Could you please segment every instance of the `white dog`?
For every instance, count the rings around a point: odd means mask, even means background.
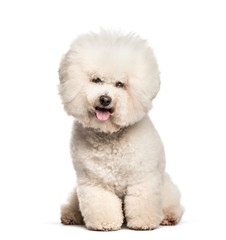
[[[160,85],[158,65],[151,49],[146,41],[133,34],[123,34],[119,32],[101,30],[98,34],[92,33],[79,36],[72,44],[70,49],[63,59],[59,70],[60,78],[60,84],[59,89],[66,112],[75,118],[71,142],[71,153],[77,176],[77,186],[66,205],[61,206],[61,221],[65,224],[80,224],[85,223],[88,229],[99,230],[119,230],[124,221],[130,229],[153,229],[161,225],[173,225],[179,222],[184,211],[180,203],[180,193],[169,177],[165,172],[165,159],[163,145],[157,132],[148,116],[148,112],[152,106],[152,101],[158,93]]]

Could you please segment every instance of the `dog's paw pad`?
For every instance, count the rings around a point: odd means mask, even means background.
[[[177,207],[179,206],[171,206],[163,210],[164,216],[164,218],[162,222],[161,221],[161,225],[169,226],[176,225],[180,220],[183,214],[184,210],[185,209],[181,206]]]
[[[65,225],[75,225],[76,224],[75,220],[68,218],[64,216],[62,216],[61,219],[61,223]]]
[[[61,223],[65,225],[82,225],[84,224],[83,219],[80,212],[76,212],[74,213],[62,213],[61,218]]]
[[[164,219],[161,223],[161,225],[169,226],[176,225],[178,222],[179,221],[176,217],[172,216],[169,216],[165,218]]]

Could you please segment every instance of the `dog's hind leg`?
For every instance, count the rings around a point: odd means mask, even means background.
[[[75,188],[73,192],[70,195],[68,199],[68,203],[61,206],[61,223],[62,223],[66,225],[80,225],[84,224],[82,215],[81,214],[79,207],[79,203],[77,193],[77,189]]]
[[[163,212],[164,218],[161,224],[162,225],[176,225],[180,220],[183,214],[184,210],[184,209],[180,204],[180,193],[176,185],[173,183],[168,174],[165,174],[163,182],[163,203],[162,201]]]

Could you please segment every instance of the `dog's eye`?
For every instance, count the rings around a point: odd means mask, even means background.
[[[91,82],[97,83],[101,83],[103,81],[99,78],[95,78],[91,80],[93,81]]]
[[[124,86],[125,85],[121,82],[116,82],[115,86],[119,88],[123,88]]]

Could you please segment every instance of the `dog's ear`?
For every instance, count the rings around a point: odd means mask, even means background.
[[[72,69],[72,59],[71,55],[73,54],[71,50],[69,50],[62,58],[59,69],[59,75],[60,83],[58,87],[59,91],[59,93],[61,96],[62,102],[65,104],[71,101],[75,96],[77,94],[78,88],[76,85],[76,79],[74,76],[74,66]]]
[[[151,100],[153,100],[157,95],[159,91],[161,82],[160,83],[160,78],[159,73],[157,77],[156,75],[153,80],[152,78],[151,96]]]
[[[156,96],[160,88],[160,74],[158,65],[153,51],[151,47],[149,47],[146,43],[140,51],[138,60],[136,62],[136,67],[134,67],[134,71],[136,71],[136,75],[137,77],[138,78],[133,81],[133,87],[135,92],[139,92],[139,96],[143,96],[146,102],[152,101]]]
[[[64,78],[65,70],[67,63],[66,65],[66,60],[65,55],[64,55],[61,60],[60,66],[58,71],[59,75],[60,83],[62,83]]]
[[[69,57],[68,58],[69,52],[66,54],[64,54],[61,60],[60,66],[58,72],[59,72],[59,76],[60,82],[61,83],[65,82],[67,77],[66,74],[67,76],[67,71],[70,64]]]

